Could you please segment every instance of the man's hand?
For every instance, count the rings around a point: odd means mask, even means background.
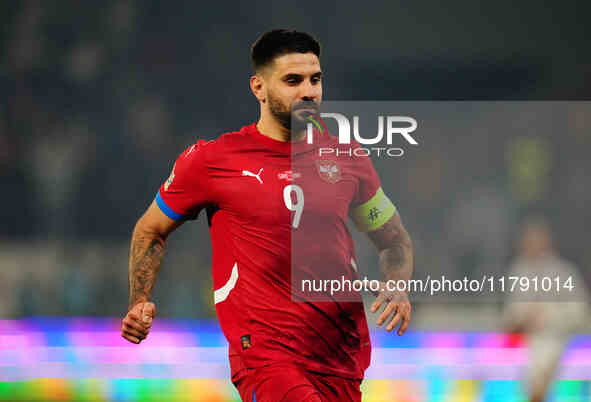
[[[371,312],[378,312],[383,305],[386,305],[376,322],[379,327],[385,322],[389,322],[386,328],[387,332],[391,332],[400,321],[400,326],[398,330],[398,335],[402,336],[407,329],[411,319],[411,305],[406,292],[394,291],[388,291],[386,288],[385,283],[382,283],[381,289],[377,296],[376,300],[371,304]]]
[[[140,302],[131,308],[122,322],[122,337],[127,340],[138,345],[143,339],[145,339],[149,333],[155,313],[155,305],[150,302]]]
[[[378,229],[368,232],[367,235],[378,250],[380,271],[383,276],[384,280],[395,281],[407,281],[412,277],[413,267],[413,251],[412,242],[397,212],[391,218]],[[387,321],[386,330],[390,332],[400,323],[398,333],[399,337],[405,332],[409,325],[411,317],[411,306],[406,292],[394,291],[388,291],[386,283],[382,281],[376,300],[371,307],[371,311],[375,313],[385,306],[377,321],[378,326]]]
[[[122,323],[122,337],[133,343],[139,344],[148,335],[155,313],[155,305],[148,301],[158,273],[165,250],[167,236],[182,224],[182,221],[175,221],[164,214],[154,200],[149,208],[138,221],[134,229],[131,242],[128,276],[129,280],[129,311]]]

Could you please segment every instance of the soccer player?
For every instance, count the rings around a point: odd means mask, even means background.
[[[550,227],[543,219],[530,219],[522,225],[518,246],[518,256],[512,264],[508,277],[539,279],[540,287],[529,286],[523,293],[520,288],[509,294],[504,314],[504,324],[508,332],[524,332],[529,348],[529,357],[526,369],[525,383],[530,402],[541,402],[545,400],[560,363],[563,352],[572,336],[581,326],[588,316],[589,310],[587,304],[588,292],[583,281],[574,265],[560,257],[554,249]],[[569,292],[567,288],[557,289],[561,292],[553,293],[557,290],[551,286],[545,289],[551,289],[552,294],[544,292],[542,288],[544,282],[554,284],[557,277],[560,285],[573,286],[573,291]],[[575,290],[577,295],[565,300],[555,300],[559,294],[575,294]]]
[[[167,237],[186,220],[194,218],[206,208],[212,244],[214,301],[221,328],[229,343],[229,357],[233,381],[244,401],[361,401],[360,385],[370,361],[370,338],[361,297],[352,300],[326,299],[318,301],[294,297],[292,275],[296,271],[306,278],[326,278],[327,272],[346,279],[358,279],[353,241],[346,225],[349,215],[360,230],[365,231],[377,248],[383,280],[409,280],[413,269],[413,254],[411,241],[394,206],[381,189],[379,179],[368,157],[353,157],[345,152],[331,157],[319,154],[318,147],[340,147],[335,137],[322,130],[314,129],[312,144],[304,140],[306,122],[317,113],[322,97],[322,74],[319,59],[321,46],[309,34],[290,30],[273,30],[262,35],[250,49],[255,73],[250,80],[250,87],[260,105],[259,121],[210,141],[199,141],[185,150],[177,159],[170,177],[161,186],[154,201],[137,223],[132,235],[129,268],[130,297],[128,315],[123,319],[122,336],[130,342],[139,343],[148,335],[156,308],[149,300],[165,249]],[[372,312],[381,311],[376,323],[403,335],[410,322],[411,308],[407,293],[388,291],[383,285],[371,307]]]

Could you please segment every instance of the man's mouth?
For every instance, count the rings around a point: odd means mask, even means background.
[[[302,114],[307,115],[314,115],[318,114],[318,109],[314,107],[301,107],[294,109],[294,113]]]
[[[318,112],[318,106],[312,103],[306,102],[308,103],[301,104],[293,108],[293,112],[304,112],[310,114],[317,114]]]

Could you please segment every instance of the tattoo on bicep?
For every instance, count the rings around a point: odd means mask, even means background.
[[[371,237],[374,242],[379,249],[383,249],[388,247],[399,237],[400,233],[393,221],[394,220],[389,220],[383,225],[372,233]]]
[[[129,277],[130,294],[129,303],[130,308],[140,299],[148,299],[155,282],[164,252],[164,243],[159,239],[149,239],[142,237],[138,237],[132,241],[132,245],[130,254]]]
[[[369,237],[379,250],[383,250],[389,248],[393,245],[399,244],[403,246],[409,245],[410,241],[408,234],[400,222],[400,220],[393,217],[378,229],[372,232],[368,233]]]

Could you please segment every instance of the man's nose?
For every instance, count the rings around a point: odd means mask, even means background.
[[[308,81],[306,81],[303,85],[301,96],[301,99],[305,101],[316,101],[320,95],[320,89],[317,85],[313,85]]]

